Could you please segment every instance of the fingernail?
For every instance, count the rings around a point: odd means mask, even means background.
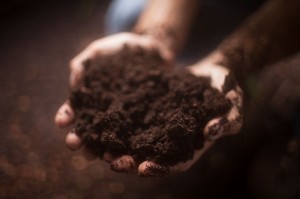
[[[79,149],[82,146],[82,142],[80,137],[74,132],[74,130],[70,131],[72,132],[69,132],[65,139],[66,145],[69,149],[74,151],[75,150]]]
[[[135,162],[133,158],[131,156],[125,155],[111,162],[111,169],[117,172],[132,172],[134,171],[136,166],[135,167]]]
[[[145,161],[139,165],[138,172],[139,176],[146,177],[161,177],[166,176],[169,172],[169,171],[168,167],[163,166],[155,163],[153,162]]]
[[[55,117],[55,123],[60,127],[64,127],[70,124],[72,121],[74,117],[74,113],[69,104],[65,103],[65,104],[61,106],[57,113]]]
[[[209,141],[213,141],[221,137],[222,137],[222,136],[224,133],[224,127],[222,126],[218,123],[216,124],[215,124],[209,127],[209,128],[207,136],[206,136]]]

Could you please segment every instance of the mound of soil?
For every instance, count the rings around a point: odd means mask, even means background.
[[[210,87],[210,79],[196,77],[184,70],[176,70],[166,65],[157,53],[146,53],[141,50],[134,53],[125,50],[116,56],[85,63],[86,71],[83,86],[78,90],[71,93],[71,104],[75,109],[77,117],[75,131],[84,138],[86,145],[93,151],[101,157],[106,150],[116,154],[130,154],[138,161],[151,160],[164,165],[172,165],[189,160],[193,157],[194,150],[204,146],[203,128],[210,119],[228,111],[231,104],[217,90]]]

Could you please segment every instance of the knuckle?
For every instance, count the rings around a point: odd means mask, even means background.
[[[169,168],[165,166],[160,165],[153,162],[146,162],[148,161],[141,163],[138,169],[138,174],[143,177],[161,177],[167,175],[169,172]]]
[[[234,107],[235,106],[239,108],[241,108],[243,104],[242,95],[240,94],[235,90],[233,90],[229,91],[226,95],[225,98],[230,100]]]
[[[101,40],[94,40],[96,41],[92,41],[88,46],[86,49],[86,51],[89,51],[87,52],[95,50],[99,48],[100,45],[101,47]]]
[[[215,119],[211,120],[206,126],[204,130],[204,135],[207,140],[213,141],[218,139],[227,135],[233,135],[239,133],[242,127],[243,123],[243,117],[237,112],[233,112],[231,111],[227,116],[227,117]]]
[[[215,118],[208,122],[204,130],[204,135],[206,139],[212,141],[217,139],[221,137],[225,134],[225,130],[224,126],[227,121],[225,118]]]
[[[70,60],[69,65],[70,69],[73,70],[76,68],[77,62],[78,62],[76,58],[74,58]]]
[[[233,106],[227,115],[226,118],[229,123],[234,122],[242,121],[242,118],[239,107],[235,106]]]
[[[116,159],[111,162],[111,169],[118,172],[131,172],[133,171],[135,167],[135,163],[132,157],[127,155],[124,155]]]
[[[229,125],[230,127],[230,129],[228,133],[231,135],[233,135],[239,133],[242,127],[243,123],[243,118],[240,116],[236,117],[235,119],[231,120]]]
[[[76,71],[80,71],[82,68],[82,59],[80,57],[76,57],[72,59],[69,64],[70,69],[71,73],[75,72]]]
[[[123,44],[128,44],[129,41],[135,41],[136,38],[135,38],[133,34],[126,32],[122,32],[124,33],[120,33],[117,35],[118,37],[119,42]]]

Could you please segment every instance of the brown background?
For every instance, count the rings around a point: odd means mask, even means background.
[[[0,10],[0,108],[1,112],[0,117],[1,134],[0,143],[0,198],[49,198],[53,199],[108,198],[146,198],[166,199],[181,198],[254,198],[297,198],[299,194],[299,168],[294,168],[290,157],[286,155],[287,145],[294,152],[300,151],[299,140],[279,141],[256,154],[255,145],[247,148],[250,141],[246,139],[248,133],[242,133],[237,136],[223,139],[198,162],[190,171],[171,177],[152,179],[145,179],[129,174],[117,174],[111,171],[108,165],[100,161],[89,162],[82,158],[79,152],[72,152],[66,149],[64,145],[65,131],[55,127],[53,120],[57,109],[68,96],[68,62],[90,42],[103,36],[103,17],[109,1],[83,0],[45,1],[18,1],[4,1]],[[224,36],[211,25],[214,21],[218,21],[218,16],[205,23],[210,31],[205,30],[202,36],[198,38],[203,48],[197,53],[202,56],[215,46]],[[220,29],[227,33],[234,27],[231,19],[235,18],[237,22],[242,19],[237,17],[243,14],[239,11],[231,12],[218,6],[215,11],[227,19],[227,26],[223,23]],[[284,175],[277,175],[281,167],[286,168],[289,172]],[[257,126],[247,129],[247,123],[245,132],[255,129]],[[207,37],[211,38],[212,45],[208,43]],[[199,24],[200,29],[205,25]]]

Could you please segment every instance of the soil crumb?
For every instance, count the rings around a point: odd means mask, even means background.
[[[210,119],[225,113],[229,110],[230,104],[219,91],[210,87],[210,79],[202,77],[196,77],[183,69],[175,69],[165,64],[159,55],[155,52],[147,53],[141,50],[130,52],[125,48],[119,55],[102,59],[85,62],[86,72],[83,85],[80,89],[71,93],[71,105],[75,108],[76,116],[75,129],[76,133],[83,137],[85,144],[101,158],[105,150],[117,155],[124,154],[132,155],[137,162],[151,160],[157,163],[168,166],[174,165],[180,162],[184,162],[192,158],[195,150],[203,147],[204,138],[203,133],[203,128]]]

